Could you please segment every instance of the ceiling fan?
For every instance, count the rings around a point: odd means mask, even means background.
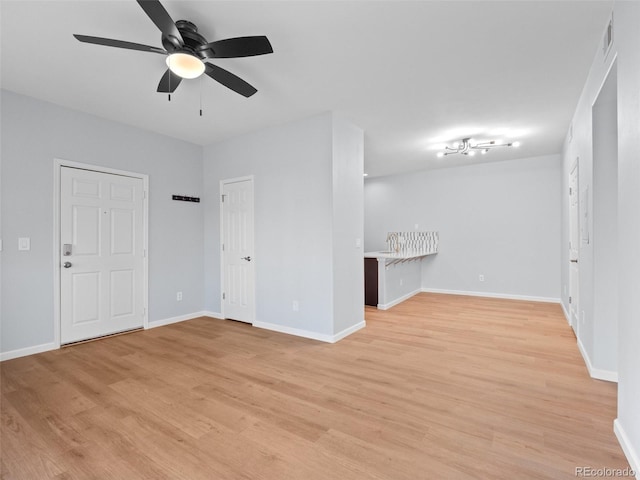
[[[184,78],[190,79],[198,77],[204,73],[214,80],[245,97],[249,97],[257,92],[256,88],[232,73],[220,67],[206,62],[207,59],[248,57],[273,53],[272,47],[266,36],[250,36],[225,39],[209,43],[198,31],[197,26],[190,21],[182,20],[174,22],[159,0],[135,0],[162,33],[161,41],[164,48],[150,46],[119,40],[74,34],[75,38],[82,42],[167,55],[166,62],[168,68],[158,84],[157,92],[172,94]]]

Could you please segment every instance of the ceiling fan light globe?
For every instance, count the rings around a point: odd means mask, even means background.
[[[166,57],[166,61],[167,65],[172,72],[181,77],[187,79],[195,79],[204,73],[205,69],[205,65],[199,58],[187,53],[174,53]]]

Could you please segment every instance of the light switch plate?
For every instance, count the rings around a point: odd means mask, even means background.
[[[20,237],[18,240],[18,250],[21,251],[29,251],[30,249],[30,238],[28,237]]]

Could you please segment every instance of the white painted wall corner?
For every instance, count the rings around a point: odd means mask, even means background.
[[[589,356],[580,339],[578,339],[577,342],[578,348],[584,360],[588,370],[590,376],[595,379],[618,383],[618,373],[614,371],[600,369],[594,368],[592,364]]]

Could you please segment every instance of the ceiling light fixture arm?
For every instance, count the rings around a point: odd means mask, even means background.
[[[468,155],[473,156],[475,151],[479,151],[483,154],[487,153],[490,149],[498,147],[518,147],[520,142],[500,143],[496,143],[496,141],[490,141],[472,144],[472,138],[468,137],[462,139],[460,142],[456,143],[454,147],[445,146],[444,151],[439,152],[437,156],[441,157],[454,154]]]

